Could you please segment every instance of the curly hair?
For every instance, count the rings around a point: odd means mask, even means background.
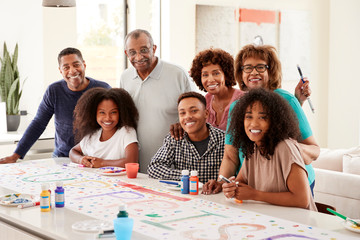
[[[190,72],[190,75],[193,79],[200,90],[206,91],[202,84],[201,78],[201,74],[203,67],[210,65],[210,64],[219,65],[224,73],[225,77],[225,85],[229,88],[237,84],[234,77],[234,60],[232,56],[227,52],[221,49],[215,49],[209,48],[211,49],[204,50],[198,53],[193,60]]]
[[[298,140],[300,140],[300,133],[298,121],[294,111],[286,100],[276,93],[262,88],[258,88],[251,90],[246,94],[241,97],[235,105],[231,113],[231,120],[228,132],[232,135],[233,146],[237,148],[241,148],[245,158],[249,160],[254,151],[254,142],[249,139],[245,131],[244,124],[246,110],[250,105],[251,109],[255,102],[259,102],[268,116],[269,122],[269,128],[262,139],[261,154],[269,159],[270,156],[274,154],[274,150],[278,143],[286,139],[291,138]]]
[[[104,100],[112,100],[117,105],[119,113],[119,121],[117,125],[118,129],[124,126],[131,127],[135,129],[137,128],[137,123],[139,118],[139,114],[134,102],[131,97],[129,93],[125,90],[121,88],[114,88],[108,89],[97,87],[88,90],[81,96],[76,105],[74,111],[74,118],[73,129],[75,137],[75,143],[80,142],[83,137],[87,135],[95,133],[101,126],[97,122],[97,108],[100,103]]]
[[[275,47],[267,45],[256,46],[252,44],[244,46],[239,52],[236,57],[235,62],[235,78],[238,83],[241,90],[247,91],[248,89],[244,82],[242,78],[243,77],[243,73],[241,68],[246,60],[249,58],[257,58],[262,60],[266,62],[269,67],[267,71],[268,71],[269,79],[267,89],[274,90],[281,87],[282,75],[281,64],[276,51]]]

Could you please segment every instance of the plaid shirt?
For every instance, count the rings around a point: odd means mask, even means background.
[[[187,133],[184,134],[184,139],[177,141],[169,134],[165,137],[163,145],[157,152],[152,159],[148,167],[148,173],[151,178],[175,180],[181,180],[181,170],[197,170],[198,172],[199,181],[205,183],[210,179],[217,179],[219,170],[224,152],[225,131],[216,128],[207,123],[210,137],[206,152],[201,157],[195,147],[189,139]]]

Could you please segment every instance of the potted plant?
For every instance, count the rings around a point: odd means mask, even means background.
[[[7,126],[7,131],[16,131],[18,127],[20,122],[19,107],[19,102],[21,97],[22,91],[20,87],[20,78],[17,64],[18,56],[18,44],[16,44],[14,52],[11,57],[7,49],[6,43],[4,41],[3,52],[3,58],[0,57],[1,62],[0,77],[0,85],[1,101],[4,101],[6,104]]]

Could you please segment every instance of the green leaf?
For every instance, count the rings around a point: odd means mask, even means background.
[[[7,102],[7,114],[14,115],[18,114],[19,110],[18,109],[19,104],[18,104],[20,99],[19,98],[19,90],[20,86],[19,79],[18,77],[13,83],[9,91]]]
[[[18,44],[16,44],[14,51],[12,55],[9,53],[5,42],[4,41],[3,50],[3,56],[0,60],[1,60],[0,76],[0,92],[1,100],[6,102],[6,110],[7,114],[13,114],[15,115],[19,113],[19,104],[22,93],[22,89],[20,87],[20,78],[17,64],[18,60]],[[26,81],[24,79],[23,83]]]

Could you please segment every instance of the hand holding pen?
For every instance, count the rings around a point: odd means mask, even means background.
[[[314,108],[311,100],[309,96],[311,94],[309,93],[303,95],[307,96],[307,100],[311,109],[313,113],[315,113],[315,109]],[[299,72],[301,79],[302,83],[305,84],[309,82],[306,79],[306,78],[303,77],[302,72],[298,64],[297,67],[297,68]]]
[[[222,175],[219,175],[219,178],[227,183],[231,183],[231,186],[223,187],[223,191],[226,198],[233,198],[235,195],[236,187],[237,187],[239,183],[238,182],[234,182],[235,178],[234,176],[230,177],[230,179],[228,179]]]

